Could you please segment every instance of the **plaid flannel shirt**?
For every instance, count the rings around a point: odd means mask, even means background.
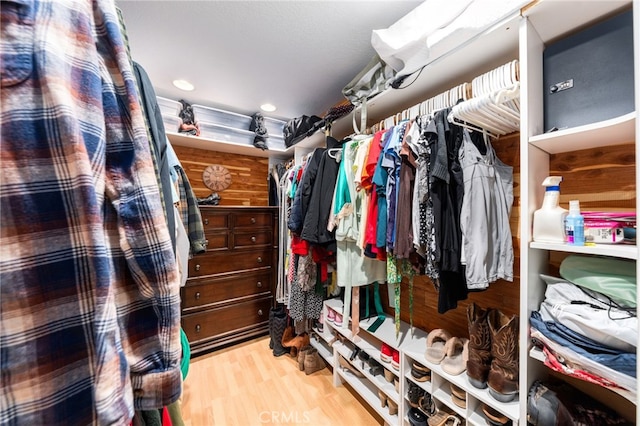
[[[135,409],[150,409],[173,403],[181,393],[179,285],[175,259],[163,211],[149,145],[132,72],[112,0],[17,0],[1,2],[1,75],[0,262],[0,365],[1,371],[0,424],[50,425],[57,424],[128,424]]]

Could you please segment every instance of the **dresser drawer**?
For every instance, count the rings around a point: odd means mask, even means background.
[[[259,299],[236,304],[199,313],[183,315],[182,320],[182,326],[191,344],[237,330],[254,326],[268,322],[269,311],[271,307],[271,297]]]
[[[230,244],[229,241],[229,233],[225,231],[221,232],[209,232],[205,234],[207,245],[206,247],[207,251],[213,250],[228,249]]]
[[[229,221],[229,217],[228,213],[224,212],[218,212],[211,210],[205,209],[201,209],[201,213],[203,225],[205,233],[214,230],[227,229],[230,225]]]
[[[222,253],[210,252],[196,256],[189,261],[189,277],[197,277],[250,269],[270,267],[272,264],[273,248],[268,246],[251,250],[245,250],[231,251]]]
[[[272,244],[272,236],[271,231],[262,231],[252,232],[236,231],[234,234],[234,248],[242,248],[263,245],[268,245]]]
[[[264,227],[273,228],[273,214],[266,212],[238,212],[234,214],[234,228],[247,228]]]
[[[269,293],[271,289],[271,270],[255,272],[235,274],[231,277],[207,279],[198,279],[196,284],[187,283],[183,290],[182,305],[183,309],[193,310],[203,306],[224,302],[230,299],[235,299],[265,293]]]

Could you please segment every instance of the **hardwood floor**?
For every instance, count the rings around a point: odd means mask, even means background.
[[[354,392],[346,386],[334,387],[332,381],[332,373],[329,367],[308,376],[299,371],[296,360],[289,356],[274,357],[268,346],[270,338],[266,336],[192,359],[188,375],[184,383],[182,402],[182,414],[186,426],[206,426],[210,425],[241,426],[272,424],[283,425],[328,425],[332,426],[347,425],[379,425],[384,423],[367,404],[358,400]]]

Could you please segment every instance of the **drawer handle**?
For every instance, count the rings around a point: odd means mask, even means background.
[[[257,239],[255,238],[257,237],[253,236],[252,235],[251,240],[254,244],[255,243]]]
[[[201,328],[200,324],[197,324],[195,327],[196,334],[197,332],[198,334],[201,330]]]
[[[257,260],[258,263],[262,263],[263,261],[262,257],[258,257]]]
[[[260,288],[262,287],[262,282],[260,281],[257,282],[257,287]]]
[[[195,299],[198,300],[200,299],[201,294],[200,292],[196,292],[195,295]]]
[[[251,218],[251,223],[254,224],[256,223],[256,218],[254,217]]]
[[[205,218],[204,220],[204,224],[207,225],[209,224],[209,222],[208,218]]]
[[[258,311],[258,315],[261,316],[263,315],[263,312],[260,308]]]
[[[195,265],[195,270],[198,271],[200,270],[201,266],[198,264]]]

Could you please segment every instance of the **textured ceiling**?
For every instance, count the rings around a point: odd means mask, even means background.
[[[417,6],[421,1],[121,1],[116,2],[122,10],[127,28],[133,59],[142,65],[149,75],[158,95],[174,99],[183,98],[192,103],[218,107],[246,114],[257,112],[261,104],[269,102],[277,106],[277,111],[266,114],[273,117],[289,118],[307,114],[321,114],[343,98],[341,90],[369,61],[375,53],[370,42],[372,30],[388,27]],[[173,88],[172,81],[179,78],[192,82],[196,88],[192,93]]]

